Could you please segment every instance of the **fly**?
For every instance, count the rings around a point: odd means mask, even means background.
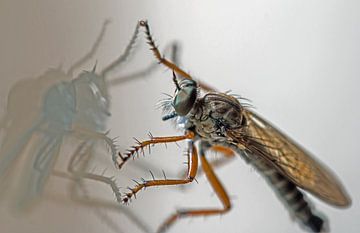
[[[121,168],[125,162],[146,147],[154,144],[174,142],[188,140],[188,164],[187,177],[183,179],[144,180],[133,188],[123,197],[123,202],[127,203],[138,192],[145,187],[167,185],[175,185],[189,183],[194,180],[198,169],[198,157],[200,158],[202,169],[222,204],[222,208],[200,209],[182,209],[171,215],[160,227],[158,232],[163,232],[180,218],[185,217],[219,215],[228,212],[232,207],[229,196],[214,172],[212,165],[204,155],[211,149],[220,152],[228,157],[237,154],[254,167],[267,181],[287,207],[292,215],[301,223],[315,233],[325,229],[324,219],[317,215],[306,199],[303,190],[312,194],[329,204],[338,207],[347,207],[351,205],[351,200],[342,185],[331,171],[314,158],[304,149],[283,133],[250,109],[237,98],[230,94],[217,92],[212,88],[195,80],[187,73],[161,55],[152,38],[147,21],[140,21],[140,25],[145,28],[146,35],[150,48],[159,62],[173,71],[173,81],[176,87],[175,95],[162,103],[167,113],[162,120],[174,119],[183,126],[184,134],[179,136],[159,137],[151,136],[150,140],[139,142],[123,155],[119,153],[118,166]],[[200,90],[206,91],[204,95],[200,96]],[[197,148],[194,142],[199,142]]]

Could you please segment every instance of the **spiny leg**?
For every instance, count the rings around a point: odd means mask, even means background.
[[[82,179],[86,179],[95,181],[103,183],[109,186],[112,190],[118,202],[121,202],[121,194],[118,187],[116,183],[112,177],[107,177],[103,175],[99,175],[90,173],[80,173],[76,174],[70,173],[71,174],[62,171],[54,170],[53,175],[64,178],[72,180],[75,182],[78,188],[83,188],[84,184],[83,184],[79,181]],[[77,193],[72,192],[72,193],[76,198],[75,194]],[[85,198],[89,198],[87,197],[85,196]]]
[[[158,62],[154,62],[149,65],[149,66],[142,70],[129,74],[124,76],[124,75],[117,77],[108,81],[107,82],[109,86],[113,86],[121,84],[132,81],[139,78],[144,77],[151,74],[158,66]],[[173,59],[176,58],[176,60],[180,60],[177,57],[177,46],[176,42],[174,42],[170,44],[164,49],[164,53],[167,53],[167,49],[168,50],[172,51],[170,52]]]
[[[107,136],[109,131],[105,133],[98,132],[87,129],[82,127],[74,126],[72,130],[70,132],[79,134],[82,136],[84,136],[93,139],[98,139],[103,140],[108,147],[109,151],[111,152],[113,161],[116,161],[116,146],[114,142],[114,139],[112,139]]]
[[[95,181],[103,183],[109,186],[112,190],[118,202],[121,202],[121,195],[118,187],[113,177],[108,177],[103,174],[96,174],[89,172],[84,171],[88,166],[90,160],[93,155],[92,151],[94,148],[94,144],[93,142],[89,144],[87,142],[83,142],[75,151],[71,156],[70,160],[67,167],[67,171],[68,173],[60,171],[53,171],[54,175],[74,180],[76,184],[76,186],[81,187],[82,185],[82,179],[86,179]],[[76,164],[78,164],[81,163],[79,169],[75,169]],[[75,194],[75,185],[72,189],[72,194]]]
[[[200,157],[203,169],[210,183],[223,205],[223,209],[192,209],[194,210],[188,209],[178,210],[175,214],[171,215],[159,228],[158,232],[164,232],[179,219],[182,217],[208,216],[211,215],[219,215],[225,213],[230,210],[231,206],[230,198],[229,197],[222,185],[215,174],[211,166],[203,154],[201,154]]]
[[[110,20],[105,20],[102,26],[101,32],[93,45],[91,49],[86,55],[76,62],[70,67],[67,73],[67,74],[71,76],[75,70],[82,66],[83,64],[93,57],[95,53],[99,46],[99,45],[103,38],[105,34],[105,31],[107,26],[110,22]]]
[[[188,79],[193,79],[189,74],[180,68],[175,64],[173,64],[177,62],[174,61],[174,63],[169,61],[163,56],[162,56],[155,43],[153,39],[151,34],[149,25],[148,25],[147,21],[142,20],[139,24],[141,26],[145,28],[145,32],[147,37],[148,43],[150,45],[150,49],[153,51],[154,55],[159,62],[175,72],[181,76]],[[209,85],[197,80],[198,83],[200,87],[204,90],[210,92],[210,91],[214,91],[216,90]]]
[[[130,189],[131,192],[127,193],[123,199],[123,202],[126,203],[130,200],[132,196],[136,196],[136,193],[140,191],[142,189],[146,187],[156,186],[173,185],[184,184],[192,182],[195,178],[197,172],[198,164],[198,156],[197,151],[192,142],[191,144],[191,149],[192,150],[187,153],[188,158],[188,162],[187,177],[184,179],[173,179],[155,180],[145,180],[141,183],[138,183],[135,187]]]
[[[184,71],[176,65],[163,57],[155,44],[155,43],[151,35],[149,26],[147,22],[143,20],[139,22],[139,25],[145,28],[145,32],[147,37],[148,43],[150,45],[150,49],[153,51],[154,55],[159,62],[160,63],[164,65],[183,77],[188,79],[192,79],[192,78],[188,73]]]
[[[130,41],[125,49],[123,53],[119,58],[112,62],[112,63],[102,70],[101,75],[101,76],[105,77],[106,75],[117,67],[127,59],[130,55],[131,51],[133,48],[135,43],[138,36],[139,28],[139,24],[137,24],[135,28],[135,30]]]
[[[107,214],[109,207],[106,202],[99,201],[97,202],[90,196],[88,191],[83,181],[86,179],[106,184],[111,188],[118,202],[122,201],[121,200],[121,195],[119,190],[113,177],[106,177],[104,174],[105,170],[101,175],[94,174],[90,172],[86,172],[85,170],[88,166],[91,158],[95,155],[92,153],[96,144],[91,139],[87,139],[80,144],[72,155],[68,164],[67,172],[53,170],[53,175],[73,181],[70,190],[71,198],[78,203],[84,204],[90,207],[100,219],[106,223],[115,232],[121,231],[117,223],[112,220]],[[74,166],[79,165],[77,170]],[[144,229],[142,224],[140,222],[140,226]]]
[[[76,204],[80,204],[89,208],[98,216],[100,220],[106,224],[109,228],[113,229],[113,232],[122,232],[120,226],[107,214],[109,210],[119,207],[118,212],[125,213],[124,212],[120,205],[116,205],[112,202],[106,202],[106,201],[93,198],[89,195],[89,191],[84,183],[80,182],[82,177],[77,175],[71,174],[61,171],[57,171],[53,171],[53,175],[72,181],[74,189],[76,186],[78,192],[74,192],[74,190],[70,192],[72,201],[71,203],[72,205]],[[52,197],[52,202],[54,199],[63,203],[68,201],[67,199],[63,200],[56,197]],[[143,226],[140,221],[140,227],[143,228],[147,233],[148,231]],[[130,214],[130,218],[132,221],[132,217]],[[135,221],[135,223],[139,223],[139,221]],[[127,212],[124,214],[127,215]]]
[[[121,160],[122,161],[115,161],[118,166],[120,170],[121,168],[129,158],[135,155],[135,152],[137,155],[139,150],[140,150],[144,153],[143,149],[147,146],[153,145],[154,144],[165,143],[176,142],[181,141],[187,139],[193,139],[194,137],[194,133],[190,131],[189,131],[184,135],[179,136],[159,137],[154,137],[150,134],[150,140],[144,141],[143,142],[137,141],[138,145],[134,146],[129,150],[127,152],[124,156],[119,151],[119,156]],[[150,146],[149,149],[150,151]]]

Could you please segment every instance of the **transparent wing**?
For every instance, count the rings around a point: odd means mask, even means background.
[[[42,122],[41,121],[37,123],[34,123],[29,129],[18,132],[14,131],[21,135],[16,135],[15,136],[13,132],[7,133],[9,132],[4,132],[8,134],[5,135],[1,145],[0,146],[0,179],[5,177],[6,174],[16,160],[27,145],[35,131],[38,129]]]
[[[244,129],[240,129],[229,132],[229,136],[236,142],[238,142],[238,147],[243,149],[252,156],[257,156],[264,159],[290,180],[300,187],[308,191],[328,203],[333,205],[345,207],[350,205],[351,201],[345,190],[334,174],[325,166],[313,158],[310,154],[288,137],[262,118],[249,110],[244,110],[244,116],[247,121],[247,127]]]
[[[59,154],[61,145],[62,145],[63,135],[54,135],[47,132],[34,134],[28,151],[26,153],[24,159],[24,165],[21,171],[17,171],[20,175],[16,181],[16,185],[12,191],[14,192],[13,197],[15,208],[22,210],[31,207],[33,203],[40,199],[44,189],[44,187],[53,169],[56,160]]]

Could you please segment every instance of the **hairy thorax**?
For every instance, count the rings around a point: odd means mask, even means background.
[[[242,116],[242,110],[243,108],[235,97],[221,93],[208,93],[203,97],[199,99],[190,113],[189,120],[192,123],[197,134],[201,136],[201,138],[210,142],[226,142],[228,138],[226,134],[228,130],[232,130],[240,128],[245,124],[244,120]]]

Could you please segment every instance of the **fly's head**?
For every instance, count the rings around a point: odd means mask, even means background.
[[[198,92],[197,83],[193,80],[188,79],[184,79],[178,84],[177,82],[175,83],[177,87],[176,91],[174,96],[172,105],[173,105],[175,112],[178,116],[185,116],[191,111],[194,106],[198,96]]]
[[[183,79],[178,81],[174,73],[173,74],[173,80],[176,88],[175,92],[173,96],[168,95],[168,98],[161,103],[163,110],[166,114],[163,118],[163,120],[175,119],[175,123],[178,128],[183,129],[187,129],[191,127],[191,124],[189,124],[188,117],[194,108],[198,99],[199,91],[197,82],[191,79]]]
[[[109,99],[106,84],[104,78],[94,72],[84,71],[75,79],[72,82],[76,89],[79,95],[77,98],[82,98],[82,103],[88,108],[92,109],[96,109],[99,111],[108,111],[109,105]]]
[[[76,95],[76,123],[85,128],[98,131],[105,130],[105,123],[110,115],[109,108],[109,98],[105,81],[103,76],[99,75],[93,71],[84,71],[76,78],[72,80],[72,85],[74,86]]]

